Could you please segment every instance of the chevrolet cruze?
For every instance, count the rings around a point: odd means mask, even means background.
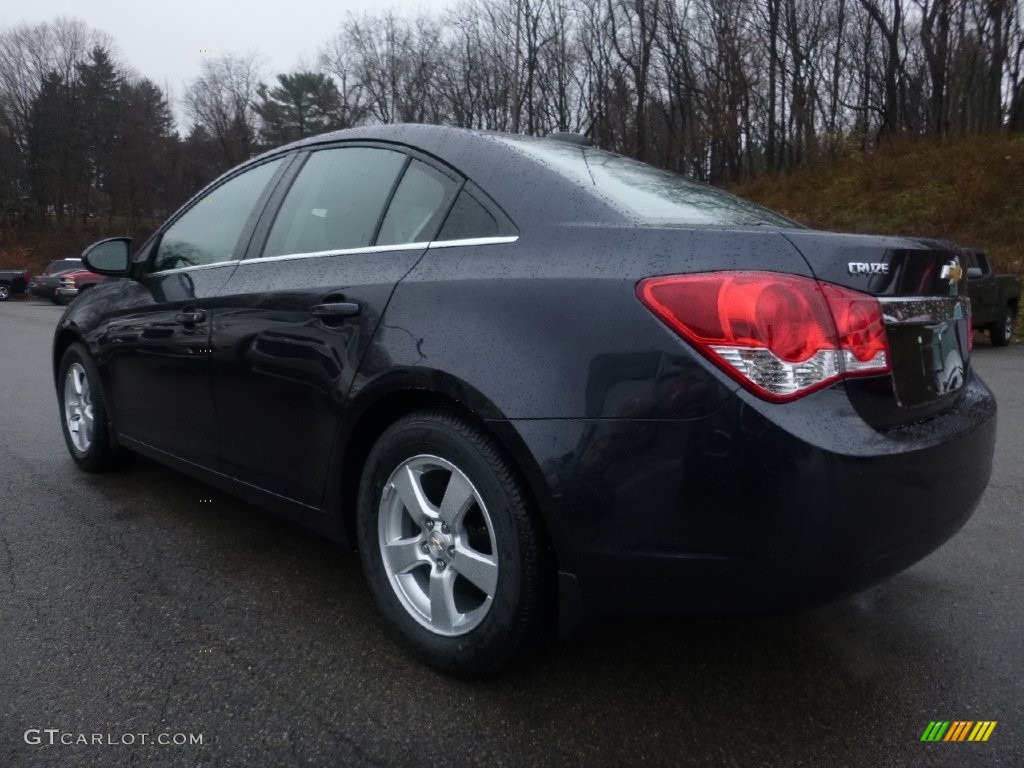
[[[384,619],[419,658],[464,676],[494,673],[554,629],[591,617],[644,613],[793,610],[864,588],[914,563],[956,532],[972,513],[989,479],[995,429],[995,400],[970,367],[971,317],[957,249],[938,241],[816,232],[709,186],[589,146],[577,136],[530,138],[433,126],[397,125],[359,128],[318,136],[269,152],[216,179],[135,250],[120,237],[87,248],[85,266],[112,278],[73,301],[55,331],[53,365],[63,433],[74,461],[87,472],[114,467],[127,452],[143,454],[299,521],[358,549],[369,587]]]

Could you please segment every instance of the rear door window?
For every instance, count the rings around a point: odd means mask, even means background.
[[[391,201],[375,245],[393,245],[428,241],[433,237],[457,189],[457,185],[452,179],[424,163],[414,159],[410,163]]]
[[[262,255],[266,257],[294,254],[304,254],[366,247],[372,244],[386,206],[407,159],[405,153],[372,147],[340,147],[312,152],[286,195],[272,226]]]
[[[500,234],[499,224],[494,215],[489,211],[465,189],[459,195],[447,218],[437,240],[446,241],[490,237],[496,236]]]

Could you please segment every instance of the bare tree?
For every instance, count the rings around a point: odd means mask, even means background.
[[[217,142],[221,149],[224,168],[229,167],[249,158],[257,147],[258,117],[256,106],[259,86],[262,79],[260,57],[255,53],[244,55],[229,54],[203,61],[200,75],[189,85],[184,98],[186,112],[196,125],[201,125]]]
[[[342,33],[331,38],[320,50],[319,59],[321,68],[334,79],[339,95],[339,102],[336,122],[340,128],[352,127],[364,121],[369,111],[366,102],[365,88],[356,74],[357,62],[356,57]]]
[[[890,4],[889,9],[883,9],[878,0],[859,0],[860,4],[869,14],[884,42],[885,57],[883,74],[884,98],[882,131],[887,134],[894,134],[901,130],[901,120],[899,90],[899,80],[901,72],[900,37],[903,30],[903,0],[889,0]]]

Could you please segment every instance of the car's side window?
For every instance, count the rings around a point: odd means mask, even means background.
[[[196,203],[162,234],[150,271],[157,271],[210,264],[232,260],[240,237],[255,206],[284,159],[279,158],[255,167],[229,179]]]
[[[367,147],[343,147],[320,150],[312,153],[296,178],[284,200],[271,229],[262,255],[266,257],[302,253],[310,253],[364,247],[371,245],[384,209],[407,159],[403,152]]]
[[[436,239],[440,241],[446,241],[497,236],[500,232],[499,224],[493,215],[464,188],[456,200],[441,230]]]
[[[422,162],[414,159],[409,164],[392,198],[375,244],[380,245],[392,245],[427,241],[434,235],[457,189],[456,183],[446,175]]]

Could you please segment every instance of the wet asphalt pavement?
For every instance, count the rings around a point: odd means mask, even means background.
[[[767,619],[687,619],[599,624],[498,680],[475,684],[451,680],[414,662],[383,632],[362,582],[357,556],[332,543],[152,462],[140,460],[127,472],[97,476],[76,471],[63,446],[49,366],[51,332],[62,310],[47,303],[15,301],[0,305],[0,766],[559,766],[1024,766],[1024,346],[1001,350],[978,344],[974,364],[997,394],[1000,410],[997,456],[991,485],[971,522],[938,552],[880,587],[808,614]],[[918,740],[931,720],[998,720],[987,743],[923,743]]]

